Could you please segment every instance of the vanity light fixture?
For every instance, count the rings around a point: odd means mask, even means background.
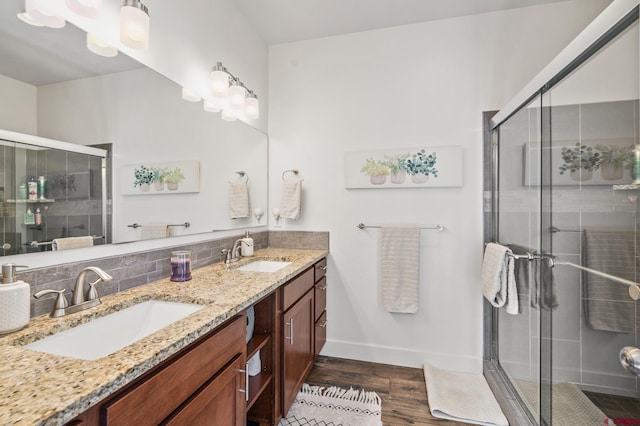
[[[257,95],[253,91],[249,91],[246,99],[245,112],[247,116],[252,119],[259,119],[259,104]]]
[[[97,19],[100,15],[102,7],[102,0],[66,0],[65,4],[69,10],[81,16],[92,19]]]
[[[138,50],[142,50],[148,48],[149,38],[149,26],[150,18],[148,8],[138,0],[124,0],[121,10],[120,31],[120,41],[126,46]]]
[[[259,103],[257,95],[253,91],[246,87],[242,81],[233,75],[225,68],[221,62],[217,62],[212,68],[211,73],[211,89],[213,96],[220,98],[228,98],[229,105],[233,109],[244,109],[246,116],[253,119],[259,118]],[[227,118],[230,114],[223,110]]]
[[[182,98],[187,101],[192,102],[200,102],[202,99],[198,94],[191,90],[187,88],[182,88]]]
[[[221,112],[221,119],[225,121],[236,121],[237,119],[238,118],[234,115],[223,109]]]
[[[118,53],[118,49],[114,47],[109,45],[101,40],[91,33],[87,33],[87,48],[92,52],[98,55],[106,57],[115,57]]]
[[[56,15],[49,7],[51,2],[42,0],[25,0],[25,12],[32,20],[41,25],[53,28],[61,28],[65,26],[66,22],[62,17]]]
[[[208,112],[220,112],[221,110],[221,108],[217,105],[208,100],[205,100],[204,103],[203,109]]]

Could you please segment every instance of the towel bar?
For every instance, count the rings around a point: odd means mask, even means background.
[[[49,245],[53,245],[53,241],[41,242],[36,241],[32,241],[24,244],[27,245],[33,248],[36,248],[40,246]],[[99,239],[103,239],[106,237],[102,236],[94,236],[96,235],[92,236],[94,240]]]
[[[244,177],[244,182],[248,182],[249,178],[248,179],[248,174],[244,171],[236,171],[235,173],[239,175],[240,177],[240,179],[243,179]]]
[[[167,227],[183,227],[188,228],[190,227],[190,223],[188,222],[184,222],[186,223],[178,224],[168,224]],[[135,229],[144,226],[135,222],[134,224],[128,225],[127,226]]]
[[[299,172],[297,169],[289,169],[291,170],[287,170],[283,171],[282,175],[282,179],[284,182],[286,173],[292,173],[297,176]]]
[[[446,229],[444,225],[438,224],[437,225],[431,226],[420,226],[420,229],[434,229],[440,232]],[[366,225],[363,223],[359,223],[359,224],[355,226],[360,229],[369,228],[381,228],[381,226],[379,225]]]

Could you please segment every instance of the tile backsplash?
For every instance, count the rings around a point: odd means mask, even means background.
[[[220,252],[222,248],[230,248],[237,239],[244,235],[237,236],[214,239],[198,243],[129,254],[125,256],[115,256],[30,270],[20,273],[19,278],[30,284],[32,294],[45,289],[61,290],[65,289],[67,298],[70,299],[75,280],[81,270],[89,266],[97,266],[113,276],[113,280],[99,285],[99,295],[104,296],[159,280],[170,276],[170,253],[175,250],[192,250],[192,264],[194,269],[222,261]],[[329,249],[329,232],[273,231],[251,233],[256,250],[270,247],[300,249]],[[53,302],[51,298],[33,299],[31,306],[31,317],[49,313]]]

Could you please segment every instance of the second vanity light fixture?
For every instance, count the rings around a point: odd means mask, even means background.
[[[257,95],[252,90],[248,89],[240,79],[234,76],[225,68],[221,62],[212,67],[211,74],[211,92],[214,97],[219,98],[227,98],[231,109],[234,110],[243,110],[248,118],[255,119],[259,119],[259,104]],[[235,120],[235,115],[230,111],[222,110],[221,118],[224,120]]]
[[[124,0],[120,13],[120,40],[122,44],[133,49],[140,50],[147,49],[149,42],[149,34],[150,18],[148,8],[139,0]],[[66,23],[64,18],[56,15],[51,0],[25,0],[25,11],[17,15],[23,22],[36,26],[45,26],[53,28],[63,28]],[[65,6],[71,11],[80,16],[90,19],[99,19],[101,14],[103,0],[65,0]],[[99,55],[109,57],[117,55],[117,48],[100,41],[95,35],[87,33],[87,46],[90,51]]]

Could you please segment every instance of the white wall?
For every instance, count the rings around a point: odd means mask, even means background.
[[[327,230],[331,232],[331,252],[328,281],[328,342],[323,353],[328,355],[418,367],[426,360],[447,369],[480,371],[482,347],[482,303],[478,282],[482,252],[482,111],[499,109],[572,39],[609,3],[601,0],[581,0],[385,29],[274,46],[269,51],[270,207],[279,205],[281,172],[296,167],[304,181],[304,206],[301,220],[284,222],[282,229],[301,230]],[[427,145],[463,145],[464,155],[463,187],[458,188],[345,190],[342,159],[345,151]],[[421,258],[421,301],[418,315],[388,314],[381,308],[377,266],[377,229],[357,230],[359,221],[376,225],[395,222],[446,225],[446,232],[422,231]]]
[[[0,129],[35,135],[37,133],[36,116],[36,87],[10,78],[5,76],[0,75],[0,92],[2,95],[0,98]]]

